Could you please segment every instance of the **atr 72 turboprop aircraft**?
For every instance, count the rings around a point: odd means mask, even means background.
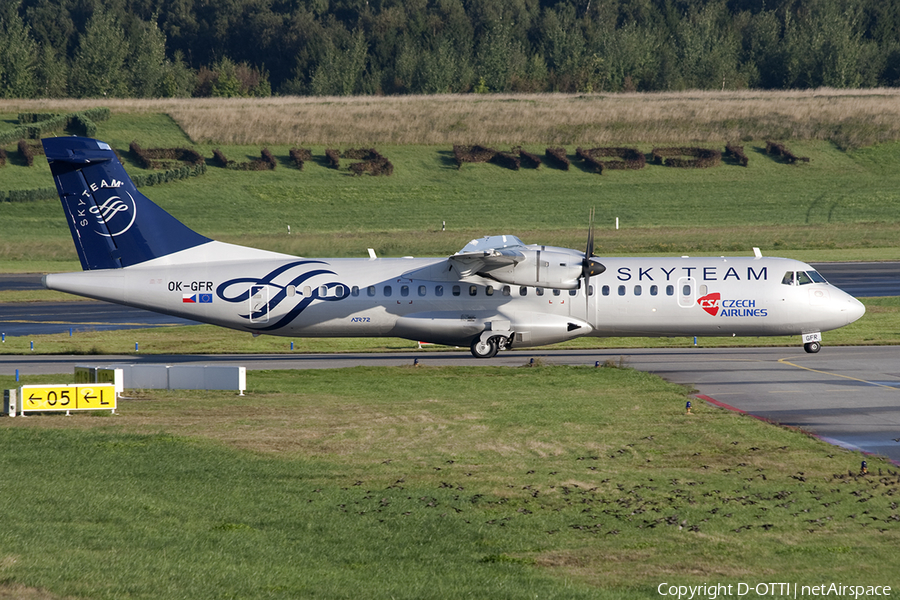
[[[500,350],[550,344],[584,336],[753,336],[800,335],[807,352],[819,351],[822,332],[845,326],[864,315],[863,304],[825,281],[811,266],[795,260],[760,256],[731,258],[595,258],[590,230],[586,252],[550,246],[527,245],[512,234],[474,240],[453,256],[437,258],[379,258],[343,259],[304,258],[214,241],[191,230],[138,191],[108,144],[96,140],[72,136],[42,140],[84,272],[45,275],[44,284],[48,288],[258,334],[298,337],[398,337],[418,341],[470,347],[474,357],[491,358]]]

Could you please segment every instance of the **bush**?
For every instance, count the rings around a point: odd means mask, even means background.
[[[482,163],[491,161],[497,152],[496,150],[478,145],[453,145],[454,156],[459,169],[464,162],[472,163]]]
[[[215,165],[224,168],[229,168],[230,165],[234,164],[234,161],[229,161],[221,151],[220,149],[214,149],[213,153]]]
[[[163,169],[168,166],[166,161],[171,162],[173,161],[184,162],[192,166],[205,164],[205,159],[200,153],[195,150],[187,148],[172,148],[142,149],[135,140],[130,144],[130,151],[134,155],[141,166],[146,169]]]
[[[34,123],[58,116],[58,113],[19,113],[17,117],[17,122],[22,125]]]
[[[749,162],[749,159],[744,152],[743,146],[741,146],[730,144],[726,144],[724,157],[725,156],[738,163],[742,166],[747,167]]]
[[[34,156],[41,156],[45,154],[43,146],[40,142],[32,142],[30,143],[23,139],[18,141],[17,148],[19,153],[28,167],[34,166],[33,165]]]
[[[338,151],[334,149],[326,149],[325,152],[328,162],[330,168],[339,169],[340,165],[340,155]]]
[[[718,150],[700,148],[686,147],[673,147],[669,148],[654,148],[652,152],[655,163],[677,168],[707,168],[719,165],[721,161],[721,154]],[[682,156],[690,156],[695,158],[687,159],[679,158]]]
[[[348,149],[343,154],[343,158],[359,159],[365,161],[351,164],[349,168],[355,175],[361,175],[364,173],[368,173],[374,176],[383,175],[388,176],[393,173],[393,166],[388,159],[380,154],[373,148],[369,149]]]
[[[799,157],[792,153],[784,144],[770,141],[766,141],[766,153],[768,154],[782,157],[784,161],[790,164],[795,164],[799,161],[805,162],[809,162],[809,157]]]
[[[620,170],[627,169],[631,169],[635,170],[644,168],[646,161],[644,154],[638,150],[633,148],[617,147],[599,147],[587,150],[582,150],[583,153],[600,163],[601,170],[608,169],[615,169]],[[614,160],[600,161],[597,157],[615,157],[623,160]]]
[[[491,156],[490,162],[512,170],[519,170],[520,166],[520,160],[518,156],[512,153],[500,152],[496,152],[492,158]]]
[[[560,147],[555,148],[546,148],[545,155],[548,160],[548,164],[550,164],[557,168],[565,170],[569,170],[570,162],[567,156],[565,148]]]
[[[42,188],[27,190],[11,190],[6,194],[6,201],[11,202],[29,202],[59,198],[55,187],[53,188]]]
[[[312,155],[310,149],[298,148],[291,148],[289,152],[291,158],[299,170],[302,170],[305,162],[312,159]]]
[[[576,156],[586,163],[589,168],[602,175],[603,169],[603,163],[591,156],[590,152],[579,147],[576,150]]]
[[[541,164],[541,159],[536,155],[519,148],[512,150],[518,153],[521,165],[525,167],[538,169]]]
[[[207,168],[205,162],[200,164],[188,165],[166,171],[160,171],[135,175],[131,177],[136,187],[140,187],[151,186],[175,181],[205,174]]]
[[[0,144],[8,144],[20,139],[38,139],[47,133],[73,128],[76,133],[92,137],[96,136],[97,127],[95,122],[108,119],[111,113],[109,109],[103,106],[83,111],[64,114],[46,113],[22,113],[17,116],[21,125],[0,135]]]
[[[270,170],[274,170],[277,166],[277,161],[272,154],[268,148],[264,148],[261,152],[261,161],[267,165],[266,168]]]
[[[376,176],[382,175],[389,176],[393,174],[393,164],[383,156],[381,159],[354,163],[351,164],[349,168],[354,174],[359,175],[366,173]]]

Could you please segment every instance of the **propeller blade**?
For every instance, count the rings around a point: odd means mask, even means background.
[[[586,259],[590,258],[594,256],[594,215],[595,209],[591,207],[589,214],[589,228],[587,242],[587,246],[585,254]]]
[[[592,208],[589,214],[589,227],[587,245],[584,258],[582,262],[582,278],[587,279],[593,276],[603,273],[607,268],[594,258],[594,229],[593,225],[594,219],[594,209]]]

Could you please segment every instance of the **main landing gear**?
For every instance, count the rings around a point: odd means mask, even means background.
[[[471,345],[471,352],[474,357],[479,358],[492,358],[498,353],[500,349],[509,349],[509,338],[502,336],[495,336],[483,341],[480,337],[475,339]]]

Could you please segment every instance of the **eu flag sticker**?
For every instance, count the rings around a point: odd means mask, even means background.
[[[206,294],[199,294],[198,297],[198,302],[201,303],[212,303],[213,301],[213,295],[209,293],[204,293]]]

